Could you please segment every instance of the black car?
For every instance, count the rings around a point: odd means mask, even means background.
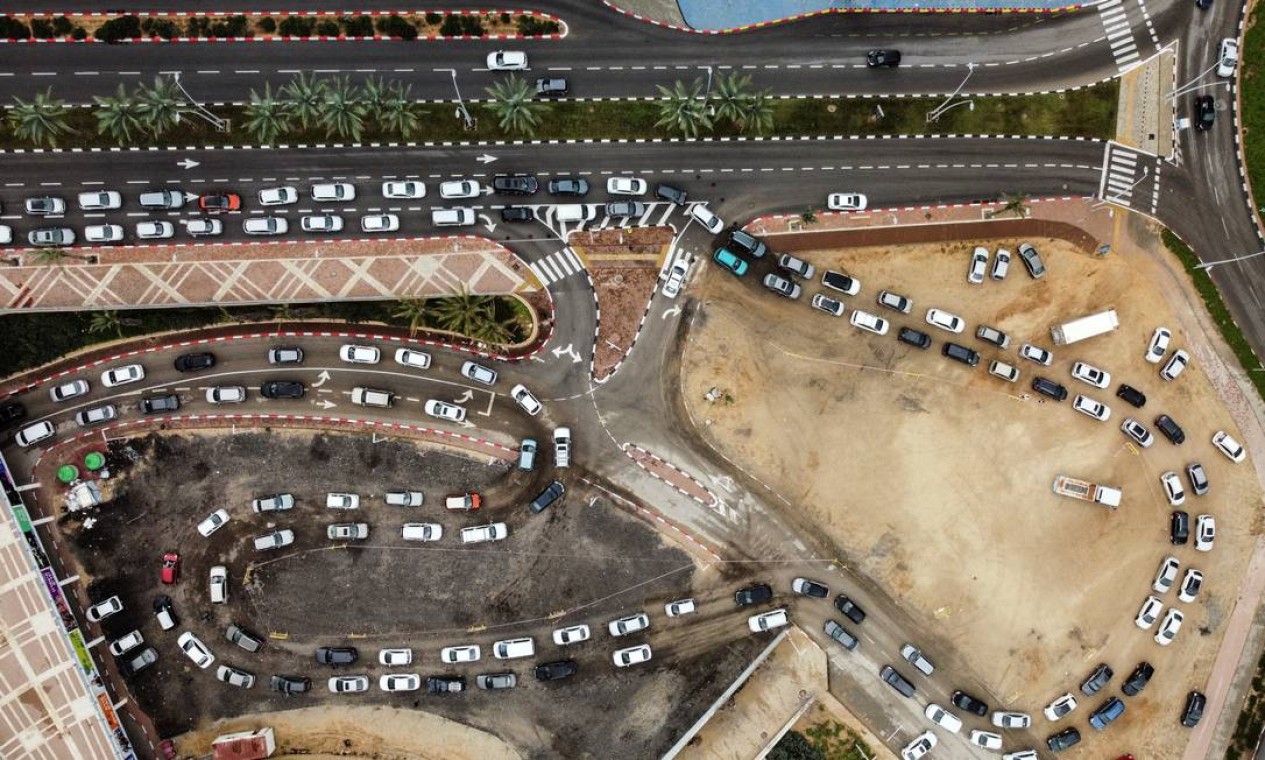
[[[655,196],[680,206],[686,205],[688,195],[687,192],[676,187],[664,184],[657,184],[655,188]]]
[[[867,52],[867,65],[872,68],[893,68],[899,65],[901,61],[901,54],[898,50],[890,49],[878,49]]]
[[[178,411],[180,407],[180,401],[178,396],[173,394],[147,397],[140,401],[138,407],[141,413],[146,414],[150,414],[172,412]]]
[[[1065,400],[1068,394],[1067,389],[1062,385],[1045,377],[1037,376],[1032,380],[1032,389],[1036,392],[1046,396],[1056,401],[1061,401]]]
[[[254,634],[238,625],[234,623],[228,626],[225,635],[226,640],[236,645],[249,652],[257,652],[264,644],[264,640],[256,634]]]
[[[1198,725],[1202,717],[1206,702],[1206,696],[1197,691],[1191,691],[1188,695],[1186,702],[1181,715],[1181,725],[1185,727],[1192,728]]]
[[[792,590],[798,594],[814,598],[825,598],[829,595],[829,590],[827,586],[819,582],[806,578],[796,578],[792,583]]]
[[[503,222],[531,222],[534,218],[534,214],[531,208],[519,206],[508,206],[501,209],[501,217]]]
[[[559,481],[555,480],[546,487],[531,503],[529,509],[533,514],[537,514],[543,511],[560,499],[561,499],[565,492],[565,486]]]
[[[581,197],[585,196],[589,191],[589,185],[586,179],[574,177],[558,177],[550,180],[547,185],[549,193],[554,196]]]
[[[305,693],[311,690],[311,679],[305,676],[289,675],[273,675],[270,680],[270,688],[275,691],[285,694]]]
[[[1196,118],[1196,128],[1201,131],[1208,130],[1214,124],[1216,115],[1214,96],[1209,95],[1197,97],[1195,102]]]
[[[182,372],[198,371],[212,368],[216,365],[216,360],[214,355],[208,352],[181,355],[174,360],[175,369]]]
[[[1149,682],[1154,673],[1154,668],[1149,662],[1142,661],[1129,676],[1122,686],[1122,692],[1127,696],[1134,696],[1141,692]]]
[[[978,365],[980,360],[980,355],[973,350],[959,344],[952,342],[945,342],[942,348],[942,353],[945,357],[953,359],[969,366],[974,367]]]
[[[1178,510],[1171,513],[1170,524],[1170,540],[1173,545],[1184,545],[1188,542],[1189,534],[1189,514],[1183,511]]]
[[[823,274],[822,280],[822,284],[826,287],[839,291],[848,295],[852,295],[859,291],[859,285],[854,278],[841,273],[830,270],[826,270]]]
[[[861,624],[866,618],[866,614],[863,609],[845,595],[839,593],[834,600],[835,607],[850,620],[857,624]]]
[[[1199,8],[1205,10],[1211,7],[1213,3],[1213,0],[1195,0],[1195,5]]]
[[[889,665],[885,665],[880,672],[880,678],[905,697],[913,697],[916,690],[912,683]]]
[[[284,399],[300,399],[304,397],[306,389],[304,383],[297,381],[274,380],[262,383],[260,389],[261,395],[267,398]]]
[[[1135,388],[1126,384],[1121,384],[1115,395],[1136,408],[1142,408],[1146,402],[1146,396]]]
[[[1047,747],[1053,752],[1058,752],[1069,748],[1077,744],[1081,741],[1081,736],[1078,730],[1074,728],[1068,728],[1047,738]]]
[[[1114,675],[1114,670],[1104,663],[1097,666],[1087,679],[1081,684],[1080,689],[1085,696],[1092,696],[1096,694],[1104,688]]]
[[[952,704],[962,710],[982,717],[987,715],[989,709],[987,704],[980,700],[962,691],[958,690],[953,693],[951,698]]]
[[[578,664],[573,660],[565,660],[539,664],[533,670],[533,676],[540,681],[552,681],[568,678],[578,673]]]
[[[358,659],[358,652],[356,648],[352,647],[323,647],[316,650],[315,657],[318,664],[334,666],[343,665],[349,665],[355,663]]]
[[[763,603],[769,601],[773,595],[771,587],[767,584],[760,583],[752,585],[738,590],[735,594],[734,598],[736,603],[741,606],[748,606]]]
[[[512,175],[496,175],[493,179],[492,185],[495,192],[502,194],[525,195],[534,195],[539,188],[536,178],[526,174],[514,174]]]
[[[1185,441],[1185,435],[1183,430],[1171,417],[1162,414],[1156,418],[1156,425],[1164,436],[1175,445],[1179,445]]]
[[[12,423],[25,418],[27,414],[25,407],[19,402],[12,402],[0,406],[0,425],[4,425]]]
[[[537,78],[535,84],[537,97],[545,98],[554,97],[562,97],[569,93],[568,81],[564,78]]]
[[[465,690],[466,682],[464,677],[442,676],[438,677],[428,677],[426,680],[426,688],[428,693],[433,694],[458,693]]]
[[[912,328],[907,327],[903,327],[898,331],[897,339],[902,342],[926,350],[932,345],[932,340],[928,334]]]

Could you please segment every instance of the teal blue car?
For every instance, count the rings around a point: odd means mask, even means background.
[[[745,275],[749,268],[747,262],[727,249],[722,247],[717,249],[714,253],[714,260],[737,276],[741,276]]]

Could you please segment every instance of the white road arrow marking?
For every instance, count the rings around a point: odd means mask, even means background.
[[[581,357],[575,351],[572,344],[568,344],[565,348],[554,348],[551,353],[557,358],[561,358],[563,356],[571,356],[573,363],[578,363],[581,361]]]
[[[337,406],[337,404],[328,400],[323,400],[317,404],[317,405],[327,410],[333,408]]]
[[[666,310],[662,315],[662,319],[667,320],[669,317],[677,315],[681,313],[681,307],[678,305]]]
[[[311,387],[315,388],[319,387],[325,384],[330,379],[330,375],[328,371],[324,369],[318,376],[318,382],[313,383]]]
[[[493,232],[497,226],[491,219],[488,214],[479,214],[479,218],[483,221],[485,227],[489,233]]]
[[[200,165],[200,162],[194,161],[191,159],[186,158],[176,164],[185,169],[191,169],[196,167]]]
[[[462,421],[460,426],[467,428],[472,428],[476,426],[471,422],[467,421]]]
[[[497,157],[485,153],[481,155],[476,158],[477,161],[483,164],[489,164],[497,160]]]
[[[468,402],[472,399],[473,395],[471,390],[466,390],[462,395],[454,400],[454,404],[463,404]]]

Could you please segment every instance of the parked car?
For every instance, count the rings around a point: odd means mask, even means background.
[[[1081,736],[1078,730],[1074,728],[1069,728],[1048,737],[1046,743],[1051,752],[1059,752],[1069,748],[1077,744],[1081,741]]]
[[[1055,722],[1066,716],[1076,709],[1078,703],[1073,694],[1069,692],[1057,698],[1044,708],[1043,713],[1047,720]]]
[[[441,420],[459,424],[465,422],[466,412],[464,407],[450,404],[434,399],[430,399],[425,402],[423,408],[426,414]]]
[[[777,609],[750,616],[748,619],[748,626],[751,632],[764,632],[789,625],[789,616],[786,609]]]
[[[144,638],[140,631],[134,629],[123,636],[111,641],[108,648],[112,655],[118,657],[144,643]]]
[[[1188,695],[1182,711],[1180,721],[1182,726],[1190,728],[1196,727],[1202,718],[1206,703],[1206,696],[1200,692],[1192,690]]]
[[[913,304],[912,300],[907,297],[887,290],[882,290],[877,297],[877,303],[881,306],[903,314],[909,314],[912,310]]]
[[[798,299],[801,294],[801,286],[775,274],[771,273],[766,275],[763,281],[763,286],[767,289],[777,294],[793,300]]]
[[[258,636],[251,633],[234,622],[227,627],[225,636],[226,640],[247,651],[253,653],[258,651],[263,645],[263,639]]]
[[[881,336],[886,334],[889,328],[889,324],[887,320],[859,309],[854,309],[849,318],[850,324],[855,327]]]
[[[1196,462],[1188,465],[1186,469],[1188,479],[1195,495],[1200,496],[1207,494],[1210,489],[1210,484],[1207,477],[1206,472],[1202,464]]]
[[[859,644],[858,639],[838,622],[828,619],[823,626],[824,633],[849,651],[856,649]]]
[[[1122,423],[1121,430],[1130,438],[1144,448],[1149,448],[1154,442],[1154,438],[1153,434],[1133,418],[1126,418]]]
[[[922,651],[909,642],[902,646],[900,653],[903,658],[912,665],[920,672],[927,676],[931,676],[935,669],[934,665],[926,658]]]
[[[522,384],[518,384],[512,388],[510,395],[517,405],[530,415],[535,416],[539,414],[543,407],[537,398]]]
[[[1167,592],[1173,585],[1176,580],[1178,572],[1180,568],[1180,562],[1176,557],[1169,555],[1162,561],[1152,585],[1152,589],[1157,593],[1163,594]]]
[[[481,648],[477,645],[457,645],[445,647],[440,651],[440,661],[449,664],[456,664],[477,661],[481,659]]]
[[[986,716],[989,711],[988,705],[982,701],[963,691],[958,690],[953,692],[951,699],[952,704],[960,709],[972,714],[982,717]]]
[[[89,225],[84,228],[84,237],[86,243],[111,243],[123,241],[125,235],[125,231],[122,225],[114,224],[103,224],[99,225]],[[7,233],[0,232],[0,243],[8,243],[12,241],[11,232]],[[189,231],[193,235],[200,234],[191,227]]]
[[[739,589],[735,594],[735,603],[741,606],[748,606],[763,603],[771,600],[773,595],[771,587],[763,583],[759,583]]]
[[[827,195],[827,208],[832,211],[841,211],[856,212],[865,211],[868,206],[868,200],[866,195],[858,193],[832,193]]]
[[[990,274],[991,278],[996,281],[1004,280],[1008,272],[1009,265],[1011,260],[1011,255],[1008,250],[999,248],[994,258]]]
[[[1171,512],[1170,521],[1170,540],[1173,545],[1184,545],[1188,542],[1189,536],[1189,514],[1183,511],[1178,510]]]
[[[814,276],[816,271],[815,267],[811,264],[790,254],[783,254],[778,257],[777,263],[779,268],[792,274],[799,277],[811,280]]]
[[[612,195],[635,196],[641,196],[646,194],[648,187],[648,183],[644,180],[636,177],[608,177],[606,188],[608,194]]]
[[[719,248],[714,251],[713,259],[721,266],[737,276],[744,276],[748,270],[749,266],[747,262],[725,248]]]
[[[844,594],[840,594],[835,597],[834,604],[836,608],[850,620],[854,623],[860,625],[866,618],[866,614],[862,608]]]
[[[1092,696],[1096,694],[1104,688],[1114,675],[1114,670],[1104,663],[1098,665],[1082,683],[1080,689],[1085,696]]]
[[[1143,690],[1149,682],[1154,673],[1154,668],[1150,663],[1143,661],[1136,667],[1122,685],[1122,692],[1127,696],[1135,696]]]
[[[209,537],[227,522],[230,518],[227,510],[220,508],[211,513],[210,515],[198,524],[197,529],[200,534],[204,537]]]
[[[182,372],[189,372],[207,370],[215,367],[217,362],[214,354],[209,352],[198,352],[180,355],[176,358],[173,363],[175,370]]]
[[[94,622],[99,622],[123,610],[123,605],[118,595],[116,595],[90,606],[85,613],[88,620]]]
[[[1182,374],[1188,365],[1190,360],[1189,354],[1185,351],[1180,349],[1173,353],[1169,360],[1160,371],[1161,378],[1166,381],[1173,381]]]
[[[1155,330],[1149,342],[1145,355],[1146,361],[1150,363],[1157,363],[1161,361],[1166,353],[1171,339],[1171,331],[1162,326]]]
[[[562,498],[565,492],[565,487],[560,481],[554,480],[533,500],[529,506],[529,510],[534,514],[539,514]]]
[[[955,315],[932,307],[926,314],[925,321],[930,325],[952,333],[960,333],[964,330],[965,323],[963,319]]]
[[[1202,514],[1197,517],[1195,535],[1195,550],[1203,552],[1208,552],[1212,550],[1215,538],[1215,520],[1212,515]]]
[[[215,657],[196,635],[187,631],[178,636],[178,645],[182,652],[200,668],[206,669],[215,661]]]
[[[1163,414],[1157,417],[1155,422],[1157,427],[1163,435],[1175,445],[1179,445],[1183,443],[1185,439],[1185,435],[1183,430],[1177,422],[1167,415]]]
[[[1168,471],[1160,475],[1160,483],[1167,499],[1170,505],[1174,507],[1181,506],[1185,501],[1185,492],[1180,479],[1176,472],[1172,471]]]
[[[1044,276],[1046,270],[1036,249],[1031,245],[1027,243],[1023,243],[1018,248],[1018,254],[1021,260],[1029,274],[1033,279],[1039,279]]]
[[[801,595],[816,598],[826,598],[829,594],[829,590],[827,586],[819,582],[803,577],[797,577],[791,582],[791,587],[794,592]]]
[[[813,294],[810,305],[815,309],[839,318],[844,314],[845,310],[844,304],[838,300],[821,293]]]
[[[920,760],[937,746],[938,740],[935,734],[931,731],[926,731],[913,738],[901,751],[901,760]]]
[[[179,580],[180,561],[180,557],[178,553],[172,552],[165,552],[162,558],[160,577],[162,583],[168,585],[174,585]]]
[[[1140,408],[1144,406],[1147,400],[1145,395],[1133,387],[1126,384],[1121,384],[1118,389],[1116,395],[1120,398],[1136,408]]]
[[[358,650],[353,647],[321,647],[316,650],[315,659],[318,664],[334,667],[353,664],[358,660]]]
[[[1245,457],[1245,449],[1233,438],[1223,430],[1219,430],[1213,435],[1212,440],[1213,445],[1230,460],[1235,463],[1241,463]]]
[[[1076,361],[1073,365],[1071,371],[1072,377],[1085,383],[1097,388],[1104,389],[1109,386],[1111,379],[1111,374],[1085,362]]]
[[[616,667],[627,667],[649,661],[652,657],[651,647],[647,644],[643,644],[638,646],[621,649],[615,651],[612,656],[613,662]]]
[[[623,617],[610,622],[608,625],[608,629],[611,636],[617,637],[640,631],[649,627],[650,623],[648,616],[644,613],[639,613],[632,615]]]
[[[974,248],[968,270],[968,282],[971,284],[983,284],[987,271],[989,254],[988,249],[983,247],[978,246]]]
[[[977,329],[976,334],[976,338],[1004,350],[1010,346],[1010,336],[999,330],[990,326],[984,325],[980,325]]]
[[[1203,578],[1202,572],[1193,568],[1188,568],[1180,586],[1178,597],[1179,601],[1186,603],[1194,602],[1202,586]]]
[[[169,394],[165,395],[144,397],[139,403],[139,411],[143,414],[157,414],[162,413],[175,412],[180,409],[180,401],[178,396],[174,394]]]
[[[578,664],[573,660],[570,659],[539,664],[533,668],[533,676],[540,681],[552,681],[565,679],[575,675],[578,671]]]
[[[270,689],[287,695],[299,693],[308,693],[311,689],[311,679],[305,676],[291,675],[273,675],[270,680]]]
[[[591,636],[591,632],[588,625],[581,624],[554,630],[552,637],[555,644],[561,646],[565,646],[589,640]]]
[[[1155,642],[1162,646],[1166,646],[1174,640],[1181,627],[1184,620],[1184,616],[1181,611],[1174,608],[1170,608],[1165,615],[1154,637]]]
[[[907,344],[924,350],[929,348],[932,344],[932,339],[927,334],[909,327],[902,327],[898,332],[897,339],[902,342]]]
[[[696,612],[697,608],[696,601],[692,598],[687,598],[666,603],[664,607],[665,613],[669,617],[678,617]]]
[[[823,274],[821,281],[822,285],[850,296],[855,296],[861,291],[861,282],[857,279],[848,275],[830,270],[826,270]]]
[[[248,689],[253,687],[255,680],[255,676],[250,672],[237,668],[225,665],[221,665],[217,670],[216,675],[217,679],[230,685]]]
[[[1097,730],[1102,730],[1118,719],[1125,711],[1125,705],[1118,697],[1112,697],[1091,713],[1089,720],[1091,727]]]

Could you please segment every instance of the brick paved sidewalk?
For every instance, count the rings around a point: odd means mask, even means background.
[[[214,246],[162,246],[95,250],[96,262],[69,259],[53,265],[23,265],[0,270],[0,311],[111,308],[138,306],[241,305],[265,302],[315,302],[329,300],[374,300],[450,294],[465,286],[471,293],[492,294],[532,291],[539,289],[521,261],[504,247],[479,237],[463,236],[412,240],[315,242]],[[26,253],[24,263],[33,259]]]

